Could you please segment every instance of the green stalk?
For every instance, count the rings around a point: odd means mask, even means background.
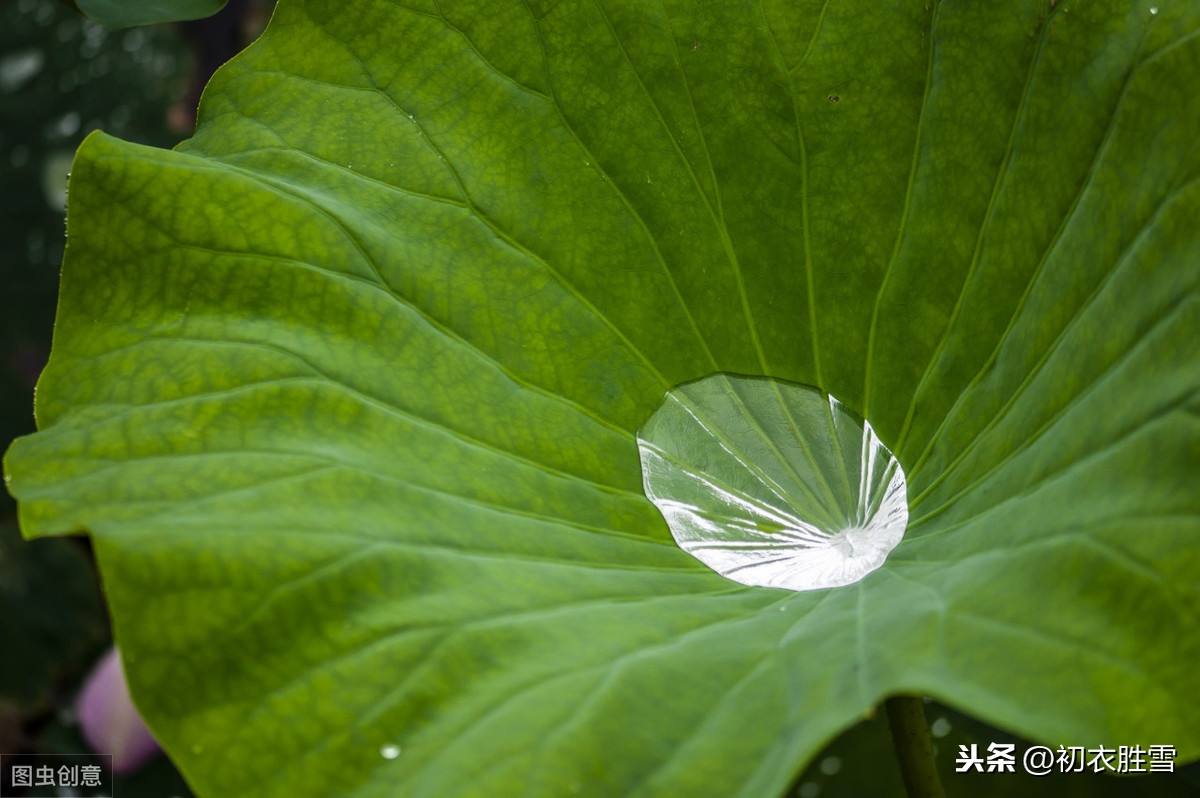
[[[944,792],[937,773],[930,734],[925,716],[922,696],[894,696],[885,701],[893,741],[907,795],[911,798],[944,798]]]

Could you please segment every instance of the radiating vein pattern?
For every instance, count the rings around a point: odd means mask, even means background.
[[[866,421],[857,417],[836,399],[814,388],[774,380],[718,374],[675,388],[640,431],[638,437],[645,491],[664,516],[678,545],[714,570],[742,584],[802,591],[843,586],[860,580],[879,567],[903,536],[909,515],[903,470]]]

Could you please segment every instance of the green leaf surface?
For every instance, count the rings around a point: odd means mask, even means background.
[[[79,10],[94,21],[107,27],[120,28],[154,24],[158,23],[199,19],[213,15],[223,7],[228,0],[72,0]]]
[[[922,692],[1031,739],[1057,745],[1175,744],[1183,761],[1200,756],[1200,550],[1199,310],[1200,4],[1193,2],[760,2],[283,0],[265,35],[212,79],[196,137],[169,153],[92,135],[73,164],[66,261],[54,351],[38,390],[38,434],[15,443],[5,459],[26,535],[92,533],[135,700],[200,796],[762,796],[779,794],[824,743],[893,692]],[[680,551],[642,489],[636,434],[670,388],[719,371],[816,385],[868,420],[908,477],[909,530],[882,567],[854,586],[802,593],[737,585]]]

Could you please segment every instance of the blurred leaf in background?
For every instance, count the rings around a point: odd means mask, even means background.
[[[111,27],[137,26],[163,22],[200,19],[216,13],[225,4],[225,0],[70,0],[80,11],[96,22]]]

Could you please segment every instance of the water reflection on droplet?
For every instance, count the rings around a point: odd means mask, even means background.
[[[384,758],[390,760],[398,758],[401,753],[401,748],[397,745],[389,743],[380,747],[380,755]]]
[[[899,465],[868,424],[835,399],[817,389],[771,379],[714,375],[674,388],[638,433],[645,491],[663,515],[677,544],[714,570],[738,583],[803,591],[855,583],[879,567],[902,538],[908,519],[905,478]]]
[[[842,761],[839,757],[833,756],[825,758],[820,764],[819,768],[824,775],[831,776],[837,774],[842,769]]]
[[[817,798],[821,791],[820,785],[815,782],[806,782],[799,787],[798,794],[801,798]]]

